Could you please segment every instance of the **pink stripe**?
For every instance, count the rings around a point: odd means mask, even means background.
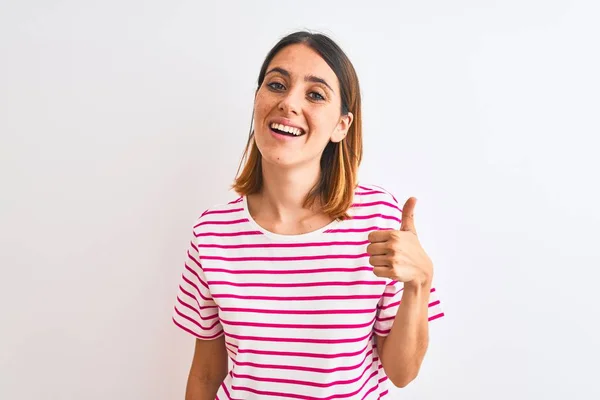
[[[182,313],[178,310],[177,306],[175,306],[174,309],[177,314],[182,318],[186,319],[194,324],[202,330],[207,331],[212,330],[214,327],[219,325],[219,320],[215,321],[211,326],[207,327],[203,326],[202,324]],[[218,314],[213,314],[215,315],[206,319],[213,319],[218,317]]]
[[[366,215],[360,216],[362,215],[353,216],[352,219],[358,220],[362,220],[378,218],[393,220],[397,221],[397,222],[401,223],[401,219],[398,218],[394,216],[392,216],[381,214],[368,214],[370,215]]]
[[[331,229],[326,232],[330,233],[356,233],[367,232],[375,230],[380,230],[380,228],[376,226],[370,226],[372,227],[362,228],[341,229]]]
[[[186,290],[180,285],[179,287],[180,291],[188,296],[193,299],[194,299],[199,308],[199,310],[201,310],[213,308],[217,308],[217,306],[201,306],[198,301],[194,294],[191,293]],[[212,301],[212,299],[206,299],[204,300]]]
[[[183,306],[188,308],[198,315],[201,319],[202,317],[199,310],[180,299],[178,295],[177,297],[177,301]]]
[[[391,196],[394,201],[394,202],[398,203],[397,199],[388,191],[385,189],[381,187],[376,185],[371,185],[375,188],[381,189],[383,192]]]
[[[313,387],[326,388],[341,385],[347,385],[355,383],[361,380],[369,370],[372,366],[372,361],[371,364],[366,365],[359,376],[353,379],[345,380],[341,380],[325,383],[314,382],[310,381],[290,379],[274,378],[258,377],[253,375],[247,374],[240,374],[233,372],[232,374],[234,378],[246,379],[254,381],[287,384],[309,386]],[[375,370],[374,374],[378,373]]]
[[[364,189],[367,191],[361,192],[355,192],[355,195],[365,195],[380,194],[384,194],[384,193],[380,191]]]
[[[353,207],[369,207],[377,205],[383,205],[394,209],[400,211],[398,212],[402,213],[402,211],[398,206],[388,202],[382,201],[374,201],[376,202],[359,203],[355,203],[350,206]]]
[[[182,279],[187,283],[196,289],[197,292],[203,300],[207,301],[211,301],[213,300],[212,298],[208,298],[203,295],[196,284],[195,284],[186,277],[182,275]]]
[[[379,318],[378,316],[377,320],[378,322],[382,322],[390,320],[393,320],[395,317],[395,315],[392,316],[384,318]],[[392,307],[401,303],[402,302],[395,302],[397,303],[393,303],[388,306],[387,306],[382,309],[386,309]],[[439,300],[438,302],[431,303],[427,306],[430,308],[436,305],[436,303],[439,304]]]
[[[209,225],[230,225],[244,223],[248,222],[250,221],[246,218],[242,219],[224,221],[209,221],[201,222],[195,225],[194,228],[196,228],[200,226]]]
[[[263,233],[259,231],[242,231],[240,232],[223,233],[215,232],[209,232],[197,234],[194,235],[197,237],[205,237],[209,236],[224,237],[245,236],[260,235]]]
[[[218,317],[218,313],[215,313],[208,317],[203,317],[201,313],[196,308],[182,300],[177,296],[177,299],[180,304],[193,311],[199,316],[201,320],[208,320],[213,319]],[[217,308],[214,306],[212,307],[203,307],[206,308]]]
[[[378,384],[374,386],[365,393],[361,399],[362,400],[363,400],[371,393],[377,389],[379,385]]]
[[[382,310],[386,310],[390,308],[395,307],[399,305],[401,301],[398,301],[394,302],[385,306],[381,307]]]
[[[442,313],[437,314],[428,318],[428,321],[432,321],[443,317],[446,315],[442,312]]]
[[[377,323],[378,322],[383,322],[391,320],[394,320],[396,316],[394,315],[389,317],[383,318],[378,318],[380,317],[376,318]]]
[[[201,279],[199,275],[186,264],[185,265],[185,269],[194,275],[199,281],[202,285],[208,289],[209,289],[207,284]]]
[[[232,201],[227,204],[235,204],[243,201],[243,197],[240,196],[240,197],[235,200]]]
[[[206,272],[217,272],[233,274],[266,274],[271,275],[275,274],[279,275],[288,274],[301,274],[320,273],[343,272],[349,272],[372,271],[374,267],[370,266],[362,266],[364,267],[348,268],[323,268],[315,269],[281,270],[231,270],[223,268],[213,268],[209,267],[202,269]]]
[[[399,301],[391,303],[382,307],[380,307],[380,309],[385,310],[398,305],[402,302],[401,301],[400,299]],[[403,290],[404,289],[400,289],[394,294],[388,294],[384,293],[383,296],[386,297],[393,297]],[[439,304],[439,299],[436,303],[436,301],[434,301],[427,306],[432,307],[436,305]],[[431,288],[430,293],[431,293],[435,292],[435,288]]]
[[[264,391],[258,390],[243,386],[236,386],[232,385],[232,388],[238,390],[242,390],[262,395],[284,397],[290,398],[294,398],[306,400],[314,400],[314,397],[310,397],[302,395],[291,393]],[[361,386],[359,389],[353,392],[344,394],[338,394],[323,398],[319,398],[319,400],[331,400],[339,398],[346,398],[351,397],[359,393],[370,380],[373,377],[379,372],[374,371]]]
[[[403,291],[403,287],[401,288],[395,292],[394,293],[384,292],[383,296],[386,297],[393,297],[397,295],[401,292]],[[388,286],[393,285],[395,285],[390,283]]]
[[[196,296],[186,290],[180,286],[179,285],[179,290],[180,290],[187,295],[193,299],[197,301],[195,302],[198,303],[198,300],[196,300]],[[199,303],[198,306],[201,312],[203,310],[207,310],[210,308],[217,308],[217,306],[201,306]],[[176,297],[179,299],[179,296]]]
[[[263,355],[283,356],[296,357],[316,358],[321,359],[328,359],[339,358],[354,357],[363,353],[369,347],[368,343],[365,347],[358,351],[353,352],[337,353],[330,354],[324,353],[291,352],[271,351],[266,350],[246,349],[238,349],[238,353],[243,353]]]
[[[444,316],[445,315],[443,312],[434,315],[430,317],[428,317],[428,320],[429,322],[440,318]],[[382,322],[382,321],[391,320],[395,318],[395,316],[390,317],[381,319],[377,319],[377,321]],[[378,332],[382,332],[389,333],[391,330],[391,328],[384,331],[380,331],[375,328],[373,329]],[[431,307],[431,306],[432,305],[428,306]]]
[[[194,300],[200,309],[202,309],[201,308],[200,304],[195,296],[191,293],[187,291],[180,285],[179,284],[179,289],[180,291],[193,299],[195,299]]]
[[[336,339],[323,339],[301,338],[277,337],[249,336],[241,335],[237,335],[229,333],[227,336],[239,340],[259,341],[272,342],[297,343],[331,344],[354,343],[361,342],[370,337],[371,333],[370,331],[367,335],[358,338]]]
[[[362,360],[357,364],[350,366],[341,367],[333,368],[320,368],[299,366],[289,365],[265,364],[254,363],[250,362],[240,362],[234,361],[235,364],[241,366],[249,366],[257,368],[270,369],[303,371],[310,372],[326,374],[342,371],[346,371],[358,369],[368,359],[366,358],[374,352],[371,350],[365,354]]]
[[[315,287],[328,286],[357,286],[361,285],[380,286],[386,285],[384,281],[356,281],[346,282],[342,281],[320,282],[298,283],[241,283],[225,281],[208,281],[208,285],[213,286],[222,285],[238,287],[258,287],[281,288]]]
[[[228,399],[229,400],[244,400],[242,399],[236,399],[232,398],[227,388],[227,387],[224,382],[221,385]]]
[[[188,250],[187,252],[188,258],[192,260],[199,268],[202,268],[202,266],[199,261],[194,258]]]
[[[324,329],[328,330],[339,329],[356,329],[370,326],[375,322],[375,317],[368,322],[359,324],[287,324],[265,323],[260,322],[232,321],[221,318],[220,321],[223,324],[233,326],[262,327],[268,328],[291,329]]]
[[[198,252],[198,248],[193,241],[190,241],[190,245],[196,252],[197,254]]]
[[[288,297],[280,296],[248,296],[229,294],[212,294],[212,298],[233,298],[247,300],[265,300],[288,301],[306,301],[329,300],[348,300],[371,299],[378,299],[382,296],[378,295],[342,295],[320,296],[292,296]]]
[[[230,346],[225,345],[227,346],[225,346],[227,350],[237,356],[237,352],[229,347]]]
[[[277,257],[232,257],[210,256],[202,256],[201,259],[235,262],[260,261],[303,261],[314,260],[337,259],[357,259],[365,257],[369,257],[368,253],[364,253],[360,254],[331,254],[327,255],[305,256]]]
[[[206,212],[202,214],[202,216],[206,215],[215,214],[224,214],[238,212],[245,210],[242,208],[235,208],[233,209],[220,210],[216,210],[206,211]],[[234,203],[229,203],[232,204]]]
[[[226,312],[232,312],[268,314],[274,314],[278,315],[283,314],[306,315],[325,315],[332,314],[330,315],[351,314],[365,314],[374,313],[377,309],[348,309],[326,310],[302,310],[274,309],[265,309],[243,308],[220,307],[220,310]]]
[[[172,320],[178,327],[191,334],[201,339],[213,339],[219,337],[223,332],[222,330],[217,333],[213,335],[205,336],[207,335],[201,335],[187,328],[179,323],[178,322],[175,318],[172,318]]]
[[[359,246],[369,244],[369,240],[364,240],[362,241],[341,241],[319,242],[297,243],[270,243],[248,244],[231,245],[209,244],[199,244],[198,247],[205,248],[235,249],[258,248],[293,248],[316,247],[345,246]]]
[[[381,336],[387,336],[391,330],[392,329],[381,330],[377,328],[374,327],[373,329],[374,331],[375,332]]]

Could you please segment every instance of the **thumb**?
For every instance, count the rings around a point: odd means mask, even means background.
[[[408,231],[412,232],[416,235],[417,234],[416,229],[414,223],[414,210],[417,200],[415,197],[410,197],[406,202],[402,210],[402,217],[400,231]]]

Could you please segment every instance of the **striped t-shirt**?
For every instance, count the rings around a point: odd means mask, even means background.
[[[389,399],[388,390],[390,385],[378,356],[374,335],[386,336],[390,332],[402,295],[402,283],[374,276],[366,250],[369,232],[379,229],[400,229],[401,211],[395,198],[385,190],[374,186],[358,186],[350,212],[351,219],[333,222],[321,229],[306,234],[288,235],[275,234],[264,229],[253,220],[248,211],[246,197],[207,210],[198,219],[193,229],[173,315],[174,324],[200,339],[214,339],[224,334],[232,367],[219,389],[216,398],[221,400],[280,399]],[[435,290],[432,288],[429,307],[429,321],[443,316]]]

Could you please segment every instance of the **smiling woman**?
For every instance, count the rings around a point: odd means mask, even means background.
[[[346,212],[352,201],[353,191],[356,185],[358,168],[362,157],[361,97],[357,75],[350,61],[338,45],[324,35],[297,32],[282,39],[268,54],[260,70],[255,100],[254,115],[255,129],[251,132],[245,154],[245,168],[235,182],[234,189],[242,195],[252,195],[261,191],[263,169],[260,165],[267,163],[306,172],[310,176],[319,178],[306,197],[304,205],[309,206],[318,201],[323,211],[333,219],[347,216]],[[299,140],[287,141],[283,147],[279,135],[272,135],[274,129],[287,127],[299,128],[305,135],[298,135]],[[329,171],[320,175],[320,170]],[[284,125],[279,127],[272,124]]]
[[[299,31],[282,39],[268,54],[260,71],[254,104],[253,128],[233,187],[240,197],[204,211],[194,226],[173,315],[174,324],[198,338],[188,381],[186,399],[389,399],[389,382],[402,388],[416,377],[428,346],[428,322],[443,316],[432,285],[433,265],[418,241],[413,215],[416,199],[410,197],[402,209],[392,194],[381,188],[356,182],[362,154],[361,100],[357,75],[347,56],[328,36]],[[228,356],[233,364],[228,372]]]

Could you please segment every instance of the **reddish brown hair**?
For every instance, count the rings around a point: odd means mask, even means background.
[[[323,211],[334,219],[348,219],[347,211],[353,202],[353,196],[357,181],[358,168],[362,158],[362,139],[361,98],[358,77],[350,60],[338,45],[330,38],[322,34],[299,31],[282,38],[270,51],[264,61],[259,74],[257,92],[263,83],[267,68],[277,53],[287,46],[294,44],[304,44],[316,51],[336,74],[339,82],[341,98],[341,115],[353,114],[354,118],[345,138],[338,143],[330,142],[325,148],[321,158],[321,175],[318,182],[312,189],[305,200],[304,207],[310,207],[318,198],[321,202]],[[251,127],[249,138],[232,188],[239,194],[245,196],[259,192],[263,186],[262,169],[262,157],[254,140],[254,132]]]

